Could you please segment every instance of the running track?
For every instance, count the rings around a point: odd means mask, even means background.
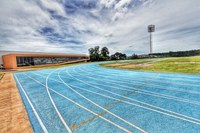
[[[145,72],[111,69],[99,67],[98,63],[87,64],[55,69],[49,69],[34,71],[15,73],[15,78],[21,95],[34,131],[40,133],[40,132],[59,133],[65,132],[86,133],[121,133],[125,132],[144,133],[200,133],[200,75],[173,74],[161,73]]]

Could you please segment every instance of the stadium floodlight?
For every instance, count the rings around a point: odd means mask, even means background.
[[[155,32],[155,25],[148,25],[148,31],[150,34],[150,55],[152,52],[152,43],[153,45],[152,40],[152,32]]]

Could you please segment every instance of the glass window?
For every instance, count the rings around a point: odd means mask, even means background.
[[[38,65],[53,64],[60,63],[76,60],[85,59],[85,57],[18,57],[16,58],[17,64],[18,67],[25,66],[31,66]]]

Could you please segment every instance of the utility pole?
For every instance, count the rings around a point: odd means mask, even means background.
[[[149,25],[148,27],[148,31],[150,34],[150,53],[151,55],[153,51],[152,47],[153,48],[152,34],[153,31],[154,33],[155,29],[155,25]]]

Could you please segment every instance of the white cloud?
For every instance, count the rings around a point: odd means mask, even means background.
[[[181,50],[197,49],[200,48],[200,6],[200,0],[195,0],[186,1],[178,0],[162,0],[164,1],[156,0],[100,0],[96,3],[96,7],[92,8],[89,7],[88,3],[92,1],[89,0],[85,1],[80,0],[78,1],[75,0],[70,2],[80,2],[75,6],[79,5],[81,8],[72,10],[72,13],[65,11],[66,6],[61,1],[53,0],[43,0],[39,2],[34,1],[18,0],[14,1],[10,0],[2,1],[0,3],[0,49],[14,50],[35,51],[82,53],[87,53],[87,49],[88,49],[97,45],[102,46],[106,46],[110,49],[111,53],[118,51],[120,52],[131,51],[138,51],[146,53],[149,51],[149,35],[147,31],[147,24],[156,24],[156,31],[153,36],[154,42],[154,52],[172,51]],[[51,27],[55,33],[47,36],[44,35],[39,32],[44,27]],[[49,10],[54,12],[59,17],[63,17],[60,19],[52,17],[52,15]],[[80,4],[84,2],[88,2],[83,6],[88,6],[83,8]],[[79,44],[71,43],[70,41],[82,42]],[[56,41],[50,41],[49,39],[58,40]],[[60,38],[56,35],[63,36]]]
[[[117,10],[127,10],[127,6],[134,0],[120,0],[115,6],[114,8]]]
[[[65,10],[62,4],[58,2],[55,0],[42,0],[40,1],[42,5],[43,7],[44,5],[44,9],[48,9],[54,11],[59,15],[65,16],[66,15]]]
[[[111,8],[115,6],[114,5],[118,2],[115,0],[101,0],[101,2],[99,2],[107,8]]]

